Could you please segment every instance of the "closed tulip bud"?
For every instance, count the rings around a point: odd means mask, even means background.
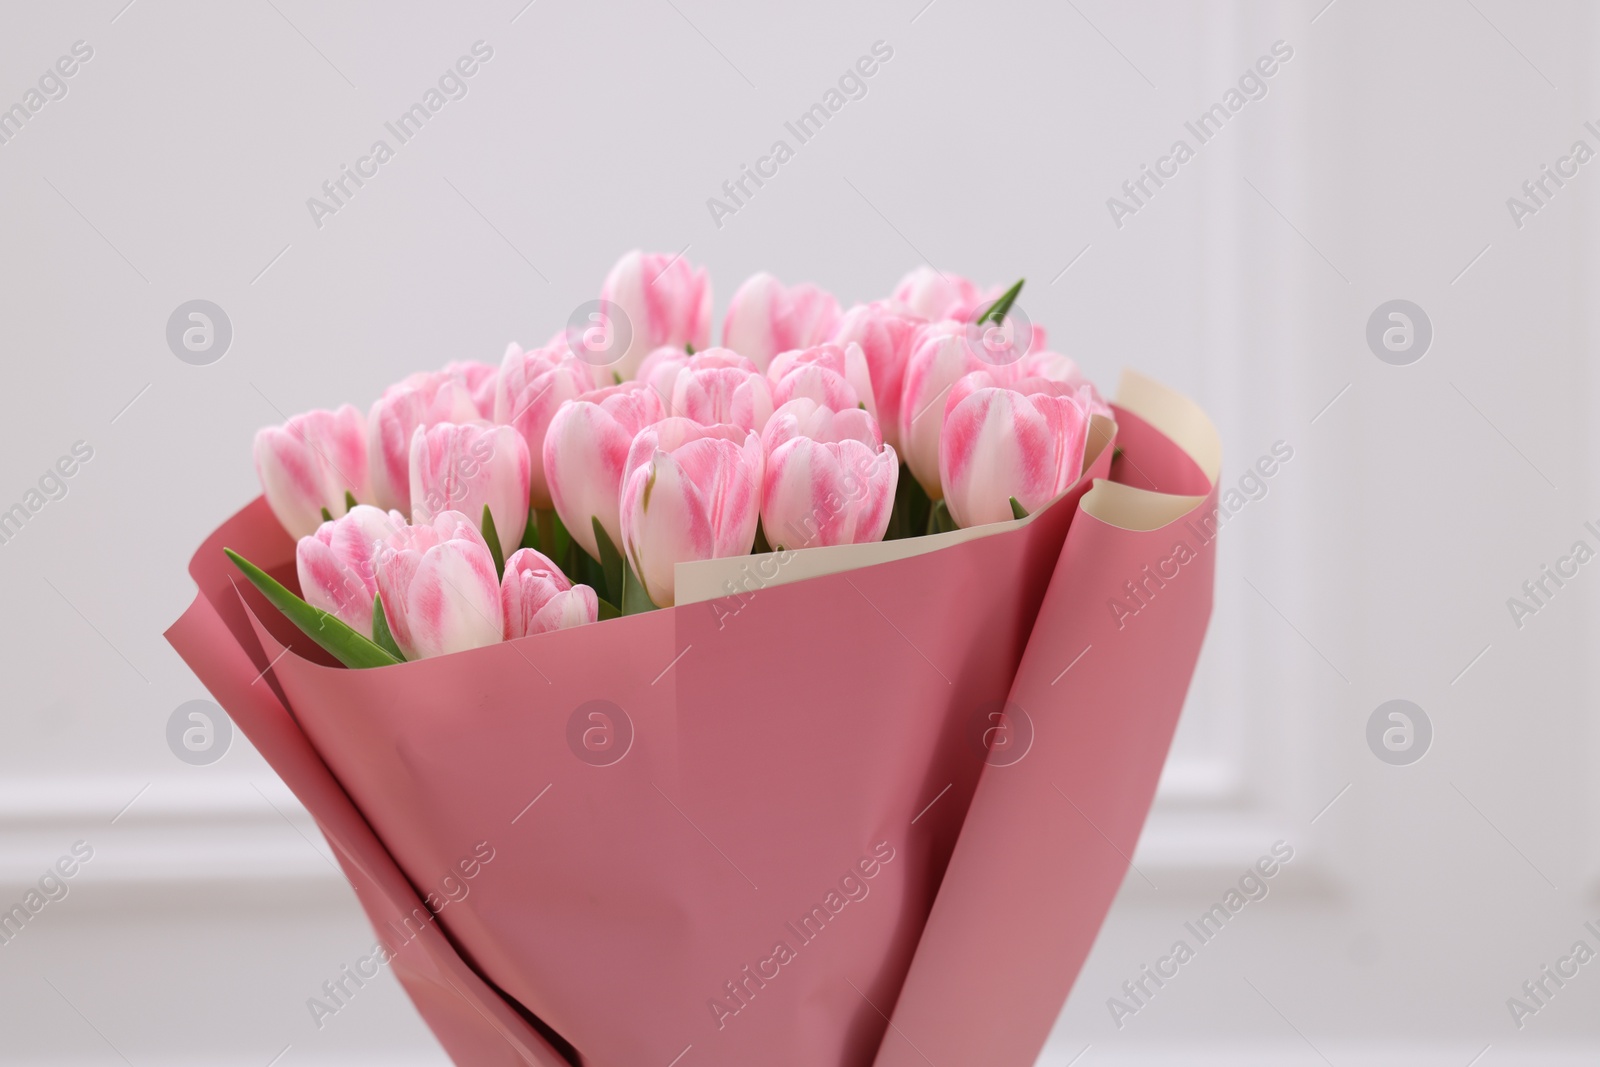
[[[543,444],[550,422],[562,404],[597,387],[593,368],[560,349],[549,348],[525,351],[513,345],[507,352],[497,380],[493,422],[514,427],[521,435],[533,460],[530,470],[530,501],[535,508],[548,509],[553,506],[543,463]]]
[[[829,339],[838,325],[840,314],[837,298],[809,282],[787,288],[771,274],[761,272],[747,279],[734,294],[724,321],[723,344],[752,360],[759,369],[766,370],[774,356],[782,352],[814,346]]]
[[[762,527],[771,546],[790,549],[881,541],[890,521],[899,473],[899,460],[892,446],[874,448],[857,440],[821,441],[796,436],[778,445],[767,455],[761,507]]]
[[[372,638],[373,601],[377,588],[377,561],[391,533],[407,525],[404,516],[398,511],[386,512],[370,505],[359,505],[340,518],[322,523],[314,533],[299,539],[296,552],[297,572],[302,598],[310,605],[331,613],[361,634]]]
[[[404,526],[392,531],[378,551],[377,587],[383,598],[386,618],[398,646],[408,659],[424,658],[498,643],[503,637],[503,620],[499,581],[491,554],[475,523],[462,513],[447,510],[435,516],[430,523]]]
[[[989,366],[975,356],[965,335],[963,323],[947,320],[929,325],[920,330],[907,363],[900,402],[898,433],[901,457],[931,500],[939,500],[942,494],[939,473],[939,440],[949,389],[964,375],[981,369],[1006,377],[1006,368]]]
[[[1083,466],[1089,418],[1072,385],[1033,377],[1004,386],[988,371],[965,375],[950,391],[940,443],[940,467],[947,507],[961,528],[1012,519],[1012,497],[1030,514],[1046,506],[1077,482]]]
[[[879,424],[870,413],[858,407],[835,410],[808,398],[798,398],[785,403],[775,411],[761,435],[764,454],[770,456],[778,446],[791,439],[802,437],[821,442],[857,441],[868,446],[875,454],[884,443]]]
[[[978,285],[959,275],[942,273],[930,266],[921,266],[905,275],[895,288],[891,299],[911,313],[927,320],[936,320],[961,317],[959,312],[975,307],[985,295]]]
[[[675,604],[675,565],[680,562],[748,554],[753,546],[759,515],[764,460],[757,434],[731,425],[702,426],[686,418],[669,418],[641,432],[631,446],[625,470],[621,502],[622,549],[653,603],[663,607]]]
[[[413,432],[410,459],[410,489],[413,523],[425,524],[444,511],[455,511],[471,516],[480,524],[487,505],[502,546],[520,544],[528,518],[531,457],[525,442],[513,427],[479,422],[462,424],[443,423]]]
[[[266,427],[257,432],[254,441],[254,461],[267,502],[285,530],[296,539],[312,533],[321,525],[323,508],[336,516],[347,511],[346,492],[360,500],[369,497],[368,458],[365,421],[361,413],[349,404],[332,411],[316,410],[293,416],[281,427]]]
[[[749,359],[729,349],[713,348],[692,357],[676,375],[669,407],[672,415],[688,418],[703,425],[729,424],[760,433],[774,409],[773,387]]]
[[[906,364],[918,330],[925,322],[920,317],[897,309],[897,304],[875,303],[856,306],[845,313],[832,338],[833,343],[844,345],[855,343],[861,347],[868,367],[871,390],[876,402],[876,411],[886,441],[898,447],[899,406]]]
[[[517,550],[507,561],[500,588],[505,638],[509,640],[595,622],[598,616],[598,600],[596,592],[588,585],[574,585],[548,557],[533,549]]]
[[[808,348],[780,353],[771,363],[768,373],[775,383],[774,399],[779,405],[804,396],[837,411],[861,406],[877,417],[877,409],[865,356],[860,346],[852,342],[845,345],[826,343]]]
[[[596,560],[602,558],[591,521],[597,518],[614,544],[621,544],[619,502],[624,469],[630,446],[640,431],[666,417],[665,405],[652,388],[643,381],[631,381],[618,386],[592,391],[562,405],[552,420],[544,441],[543,462],[555,510],[572,537]]]
[[[442,422],[463,423],[486,417],[474,401],[471,387],[464,378],[447,371],[417,373],[386,389],[369,413],[367,425],[372,502],[381,508],[410,512],[410,450],[412,437],[417,427],[427,428]]]
[[[705,268],[696,268],[680,256],[648,254],[635,250],[624,255],[610,271],[602,286],[600,297],[615,304],[627,318],[626,329],[630,341],[617,362],[608,367],[625,379],[631,378],[647,354],[661,346],[706,348],[710,343],[712,290]],[[612,330],[622,329],[624,324],[611,324]]]

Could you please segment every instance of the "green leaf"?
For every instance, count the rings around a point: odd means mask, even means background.
[[[538,540],[539,534],[537,520],[538,510],[530,505],[528,516],[523,535],[519,548],[539,548]]]
[[[597,517],[592,517],[591,521],[600,555],[600,561],[604,576],[606,598],[617,604],[624,604],[625,562],[620,552],[612,541]]]
[[[657,609],[657,605],[651,600],[643,584],[637,576],[631,564],[624,559],[623,592],[621,602],[621,612],[625,615],[636,614]]]
[[[770,544],[765,534],[763,526],[758,517],[758,524],[752,549],[752,554],[760,554],[773,552],[773,548]]]
[[[322,507],[321,512],[322,520],[326,522],[333,521],[333,516],[327,507]]]
[[[1010,497],[1010,505],[1014,519],[1021,519],[1027,517],[1028,512],[1015,497]]]
[[[614,370],[612,373],[615,385],[619,385],[623,384],[624,380],[620,373]]]
[[[486,503],[483,509],[482,520],[482,532],[492,557],[498,577],[504,578],[505,560],[499,536],[489,507]]]
[[[347,512],[357,506],[357,501],[353,493],[347,489],[345,493],[345,500]]]
[[[597,621],[604,621],[610,619],[617,618],[621,616],[620,610],[606,599],[597,597],[598,603],[598,608]]]
[[[401,662],[376,643],[354,630],[331,613],[312,607],[255,565],[230,549],[224,548],[224,552],[266,598],[304,633],[347,667],[364,668],[392,665]]]
[[[951,516],[945,501],[942,499],[932,505],[929,515],[927,534],[950,532],[959,528]]]
[[[686,354],[691,356],[695,354],[694,346],[690,343],[686,342],[684,347]]]
[[[977,324],[981,325],[986,322],[1002,322],[1017,298],[1024,284],[1025,279],[1019,279],[1015,284],[998,298],[977,320]]]
[[[394,637],[388,623],[380,594],[375,594],[374,601],[373,621],[374,643],[394,657],[397,661],[404,662],[405,658]]]

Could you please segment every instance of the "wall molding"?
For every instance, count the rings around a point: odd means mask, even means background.
[[[77,840],[87,841],[96,853],[75,878],[82,883],[161,884],[340,883],[345,881],[314,822],[282,782],[269,773],[257,778],[171,776],[154,780],[90,775],[12,780],[0,784],[0,888],[12,889],[33,883]]]

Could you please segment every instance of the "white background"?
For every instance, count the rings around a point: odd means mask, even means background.
[[[1600,919],[1592,653],[1600,564],[1588,566],[1519,630],[1505,603],[1595,521],[1594,224],[1592,162],[1518,228],[1505,202],[1599,120],[1596,13],[1581,4],[1296,2],[1282,4],[839,2],[773,7],[702,0],[415,5],[111,1],[6,9],[0,21],[0,105],[8,106],[79,39],[95,55],[0,153],[0,509],[81,439],[95,456],[0,554],[0,904],[8,905],[77,839],[96,850],[70,891],[0,951],[0,1063],[439,1064],[444,1057],[393,980],[370,987],[319,1031],[305,998],[370,945],[371,932],[308,819],[242,738],[212,767],[183,765],[164,740],[172,709],[205,693],[160,636],[193,597],[185,565],[203,536],[256,492],[248,451],[254,429],[295,410],[369,400],[403,373],[545,340],[628,247],[678,252],[712,269],[718,304],[754,269],[827,285],[847,303],[879,296],[919,261],[994,283],[1027,276],[1023,307],[1106,388],[1133,365],[1196,397],[1221,428],[1229,480],[1281,439],[1295,455],[1224,532],[1212,631],[1162,794],[1123,891],[1044,1055],[1049,1064],[1578,1064],[1600,1054],[1600,962],[1589,965],[1519,1031],[1505,1001]],[[1284,873],[1120,1030],[1106,1002],[1280,838],[1296,850]],[[338,214],[315,226],[305,203],[480,38],[495,56]],[[1295,52],[1250,104],[1138,213],[1115,226],[1105,204],[1280,39]],[[714,225],[705,203],[881,39],[894,57],[738,214]],[[163,340],[171,310],[194,297],[218,302],[235,328],[227,357],[207,368],[179,363]],[[1368,715],[1397,696],[1424,707],[1436,736],[1420,763],[1393,768],[1366,747]],[[1435,338],[1420,363],[1386,366],[1366,346],[1367,316],[1395,297],[1425,309]]]

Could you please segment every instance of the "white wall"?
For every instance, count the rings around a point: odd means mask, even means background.
[[[865,300],[922,259],[988,281],[1028,276],[1024,307],[1104,385],[1134,365],[1196,396],[1220,425],[1231,478],[1281,439],[1295,455],[1225,530],[1213,628],[1167,780],[1131,874],[1045,1055],[1050,1064],[1524,1064],[1592,1062],[1600,1045],[1600,966],[1588,966],[1519,1031],[1504,1002],[1600,919],[1590,655],[1600,586],[1588,567],[1519,630],[1504,603],[1596,521],[1593,344],[1593,165],[1517,229],[1504,202],[1597,122],[1595,15],[1584,6],[1471,3],[1120,4],[824,3],[784,10],[703,0],[430,8],[113,1],[8,12],[0,41],[0,103],[10,103],[78,39],[95,55],[0,153],[1,507],[81,439],[95,456],[0,554],[0,901],[8,903],[78,839],[96,849],[70,891],[0,952],[0,1063],[438,1063],[444,1058],[394,982],[373,986],[319,1031],[304,1001],[371,937],[309,821],[242,738],[213,766],[186,766],[167,748],[167,717],[204,691],[159,636],[193,595],[184,568],[200,538],[255,491],[248,441],[279,412],[367,399],[405,372],[548,337],[627,247],[680,250],[713,269],[720,311],[737,281],[759,267]],[[704,203],[879,38],[896,51],[869,87],[738,214],[714,227]],[[496,53],[458,100],[318,230],[306,202],[478,38]],[[1105,203],[1279,39],[1295,49],[1268,87],[1120,229]],[[1296,849],[1284,872],[1119,1030],[1106,1004],[1279,839]],[[226,358],[205,368],[175,360],[162,334],[173,307],[199,296],[222,305],[236,333]],[[1372,710],[1397,696],[1423,706],[1436,732],[1426,758],[1403,768],[1379,762],[1364,739]],[[1435,339],[1420,363],[1386,366],[1366,346],[1367,316],[1395,297],[1426,309]]]

